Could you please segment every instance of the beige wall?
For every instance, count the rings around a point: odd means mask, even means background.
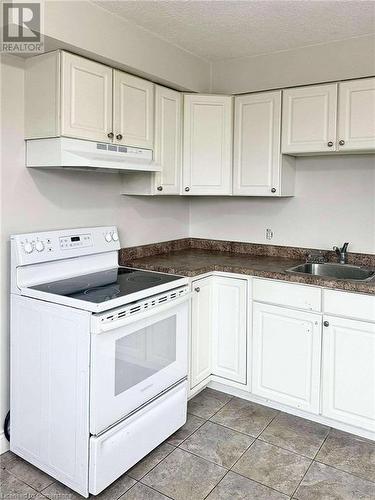
[[[297,159],[296,189],[295,197],[275,199],[267,198],[198,198],[192,202],[190,210],[190,236],[200,237],[307,247],[329,249],[346,241],[350,242],[349,251],[375,253],[375,156],[357,156],[308,157]],[[272,242],[265,239],[265,228],[270,228],[275,232]]]
[[[182,90],[199,91],[203,92],[209,90],[210,82],[210,63],[186,51],[168,43],[152,34],[117,16],[108,12],[86,0],[80,1],[62,1],[48,0],[43,2],[44,6],[44,27],[43,31],[46,36],[47,49],[65,48],[77,53],[147,78],[160,83]]]
[[[42,171],[24,168],[24,135],[23,131],[24,115],[24,60],[11,56],[2,56],[1,63],[1,106],[2,110],[1,123],[2,152],[1,159],[1,239],[0,243],[1,261],[1,278],[0,345],[1,384],[0,391],[0,428],[2,432],[2,423],[8,408],[8,379],[9,327],[8,323],[9,293],[9,235],[14,233],[72,227],[118,224],[122,244],[126,246],[184,237],[188,235],[188,200],[179,198],[160,199],[121,197],[121,180],[119,175],[106,173],[82,172]]]
[[[337,42],[313,46],[261,56],[220,61],[212,64],[212,91],[222,93],[242,93],[316,83],[356,78],[375,75],[375,36],[365,36]]]

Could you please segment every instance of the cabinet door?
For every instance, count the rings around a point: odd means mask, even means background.
[[[339,150],[347,151],[354,150],[375,150],[375,78],[369,78],[367,79],[350,81],[339,84],[338,132]]]
[[[211,375],[211,352],[212,316],[213,298],[212,277],[207,277],[193,282],[192,312],[191,333],[191,362],[190,387],[192,388]]]
[[[322,411],[323,415],[348,424],[375,431],[375,324],[334,317],[325,316],[324,320],[329,324],[323,328],[323,375],[322,379],[323,389],[323,406]]]
[[[154,154],[155,161],[162,166],[162,172],[155,174],[156,190],[156,194],[164,194],[168,195],[180,193],[181,171],[181,127],[182,129],[181,117],[182,95],[178,92],[163,87],[155,86],[155,144]]]
[[[113,141],[118,144],[149,149],[153,149],[154,143],[154,84],[150,82],[117,70],[114,70],[114,105],[113,112],[114,120],[113,131],[115,136]]]
[[[320,369],[321,343],[321,316],[316,314],[291,310],[286,308],[253,302],[253,393],[271,400],[314,413],[319,413]]]
[[[232,98],[227,96],[201,95],[186,95],[184,99],[184,137],[183,142],[184,146],[183,163],[183,194],[192,195],[228,195],[232,193]]]
[[[248,195],[261,196],[273,194],[272,189],[274,187],[276,195],[279,188],[280,166],[281,91],[235,97],[234,153],[234,176],[233,195]]]
[[[336,84],[313,86],[283,90],[282,136],[282,152],[292,154],[318,152],[327,152],[336,150],[336,132],[337,88]]]
[[[213,325],[212,348],[212,373],[223,378],[244,384],[246,383],[247,335],[247,281],[235,278],[219,277],[214,277],[213,292]]]
[[[62,59],[61,110],[62,120],[61,135],[91,140],[108,142],[108,135],[112,130],[112,69],[106,66],[66,52],[62,52]]]

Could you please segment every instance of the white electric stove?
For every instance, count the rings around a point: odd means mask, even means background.
[[[84,496],[99,493],[186,422],[188,337],[190,296],[188,278],[118,266],[119,237],[115,227],[98,227],[16,235],[11,237],[11,450]]]

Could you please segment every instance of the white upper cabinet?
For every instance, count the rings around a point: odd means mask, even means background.
[[[319,414],[320,378],[321,340],[321,315],[307,312],[253,302],[253,361],[252,392],[257,395],[300,409]]]
[[[212,350],[212,374],[217,376],[243,384],[246,384],[247,342],[247,281],[230,277],[218,276],[214,278],[213,293],[213,327]]]
[[[327,85],[319,85],[283,90],[282,138],[282,153],[291,154],[299,154],[335,151],[337,147],[336,142],[337,100],[337,84],[331,84]]]
[[[293,194],[294,182],[294,160],[290,158],[283,158],[280,152],[281,106],[281,91],[246,95],[235,97],[234,148],[234,172],[233,195],[258,196],[268,196],[289,195]]]
[[[155,174],[156,193],[169,195],[180,193],[181,173],[181,145],[182,137],[181,133],[182,123],[182,95],[178,92],[159,86],[155,86],[155,139],[154,158],[156,162],[161,165],[162,169],[160,173]]]
[[[232,195],[232,97],[215,95],[184,95],[184,126],[183,149],[183,194],[190,195]]]
[[[339,84],[338,126],[338,150],[343,151],[367,150],[368,151],[375,150],[375,78],[364,79],[344,82]]]
[[[112,68],[66,52],[57,51],[31,58],[26,62],[25,81],[25,99],[26,103],[25,124],[25,138],[37,138],[65,136],[96,141],[102,141],[109,142],[112,129]]]
[[[152,149],[154,144],[154,85],[153,83],[115,69],[114,74],[113,128],[114,138],[114,142],[129,146]]]
[[[62,124],[61,135],[100,141],[108,141],[108,135],[112,127],[112,69],[106,66],[69,53],[62,52],[62,107]]]
[[[335,317],[326,315],[324,319],[323,338],[323,370],[322,374],[323,394],[323,400],[322,414],[327,417],[375,432],[375,324]]]

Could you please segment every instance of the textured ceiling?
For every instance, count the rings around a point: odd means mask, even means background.
[[[95,0],[94,3],[113,13],[133,22],[165,40],[209,61],[264,54],[370,34],[375,32],[375,1],[359,0],[241,0],[208,0],[204,1],[198,0],[130,0]]]

